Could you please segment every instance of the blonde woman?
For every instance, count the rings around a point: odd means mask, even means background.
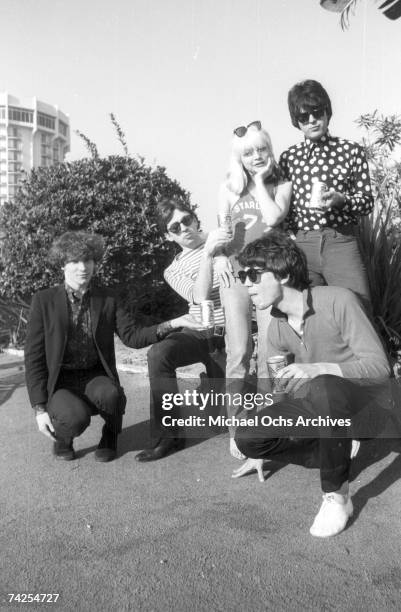
[[[219,202],[219,219],[222,224],[228,217],[232,226],[232,239],[226,246],[224,253],[215,258],[215,268],[220,278],[221,298],[225,314],[227,363],[226,376],[228,384],[232,390],[241,391],[249,371],[250,360],[252,353],[251,323],[252,319],[252,305],[247,289],[238,279],[238,271],[241,267],[238,262],[238,255],[245,246],[256,239],[263,237],[270,229],[280,224],[287,215],[290,203],[292,186],[290,182],[284,180],[273,154],[270,136],[262,127],[260,121],[255,121],[246,126],[242,126],[234,130],[229,168],[226,180],[221,186]],[[258,329],[258,378],[267,377],[266,354],[265,356],[267,330],[270,320],[270,309],[265,310],[257,309],[256,314]],[[230,451],[233,457],[242,458],[232,437],[230,443]]]

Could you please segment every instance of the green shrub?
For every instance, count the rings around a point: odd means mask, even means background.
[[[364,258],[366,262],[372,301],[374,320],[387,348],[388,352],[394,355],[396,350],[401,349],[401,245],[395,232],[391,230],[391,220],[389,214],[384,217],[378,214],[375,219],[373,216],[364,219],[361,228],[361,245]]]
[[[100,281],[122,293],[134,310],[148,318],[154,316],[160,320],[177,311],[182,312],[183,304],[173,291],[166,287],[162,277],[163,270],[173,258],[174,248],[158,230],[155,214],[155,205],[160,198],[176,196],[189,203],[189,194],[175,181],[169,178],[162,167],[151,168],[143,162],[126,156],[112,156],[104,158],[95,157],[34,170],[23,182],[14,201],[5,204],[0,213],[0,223],[5,236],[3,243],[3,256],[0,268],[0,277],[3,298],[13,299],[20,297],[28,301],[36,290],[53,285],[62,280],[62,273],[48,261],[48,251],[53,238],[69,230],[85,230],[99,233],[105,238],[106,250],[104,260],[98,271]]]
[[[15,301],[5,300],[0,297],[0,346],[22,346],[25,336],[28,312],[28,304],[25,303],[19,300]]]

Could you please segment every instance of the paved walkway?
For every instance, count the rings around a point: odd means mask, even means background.
[[[129,399],[117,460],[107,465],[94,462],[93,452],[100,437],[101,421],[96,416],[90,428],[75,442],[78,458],[70,463],[57,462],[51,455],[51,443],[36,430],[25,387],[22,360],[16,356],[0,354],[0,496],[0,610],[16,609],[16,604],[8,604],[8,593],[60,593],[57,604],[45,604],[61,611],[151,612],[268,611],[281,612],[324,610],[381,612],[401,609],[401,483],[401,441],[366,441],[353,465],[351,489],[356,513],[344,533],[327,541],[311,538],[308,529],[320,504],[318,471],[297,465],[266,464],[266,482],[260,485],[255,475],[232,481],[230,472],[239,464],[229,456],[227,433],[202,441],[191,441],[184,450],[152,464],[135,463],[134,453],[148,443],[148,382],[144,374],[121,373],[121,378]],[[43,610],[44,604],[29,603],[29,610]]]

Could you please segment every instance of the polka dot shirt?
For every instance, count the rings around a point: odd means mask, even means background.
[[[290,230],[317,230],[327,227],[336,228],[345,225],[358,223],[359,218],[370,213],[373,207],[373,199],[370,181],[368,165],[363,147],[357,143],[326,134],[323,138],[316,142],[306,139],[302,142],[291,147],[280,156],[280,166],[287,180],[291,180],[293,185],[293,192],[289,215],[287,220]],[[312,184],[316,181],[322,181],[330,188],[345,195],[346,201],[344,208],[331,208],[323,214],[317,214],[308,207],[311,195]]]

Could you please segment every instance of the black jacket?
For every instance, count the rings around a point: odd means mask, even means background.
[[[32,301],[25,345],[26,383],[31,404],[46,404],[53,393],[60,371],[67,342],[68,326],[68,298],[63,284],[36,293]],[[93,337],[102,366],[109,377],[118,383],[118,377],[115,360],[114,333],[118,334],[123,343],[133,348],[141,348],[157,341],[157,325],[141,328],[137,327],[132,318],[116,299],[113,291],[103,288],[91,287],[90,303]]]

